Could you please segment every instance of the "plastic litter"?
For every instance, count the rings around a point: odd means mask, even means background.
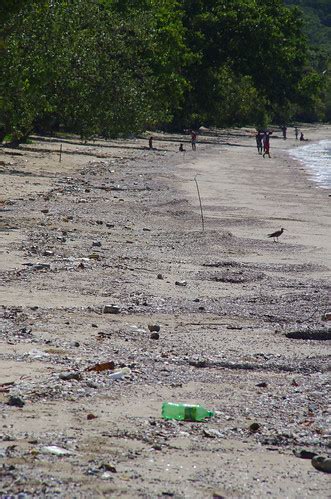
[[[127,376],[131,375],[131,371],[128,367],[124,367],[124,368],[119,369],[110,374],[109,379],[112,381],[117,380],[121,380]]]
[[[58,456],[62,456],[71,455],[72,453],[66,449],[56,446],[46,446],[41,448],[41,452],[45,454],[52,454]]]
[[[173,403],[163,402],[162,407],[162,417],[165,419],[173,419],[183,421],[183,420],[192,421],[203,421],[207,418],[214,416],[214,412],[210,411],[199,405],[193,405],[177,403]]]

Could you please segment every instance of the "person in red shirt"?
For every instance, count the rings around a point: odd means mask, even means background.
[[[270,138],[271,132],[266,131],[263,137],[263,143],[264,149],[263,158],[265,158],[266,153],[270,159],[271,158],[270,153]]]

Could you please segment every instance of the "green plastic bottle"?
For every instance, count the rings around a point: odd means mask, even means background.
[[[214,416],[214,412],[210,411],[199,405],[191,405],[187,404],[173,403],[163,402],[162,407],[162,417],[165,419],[173,419],[183,421],[183,420],[192,421],[204,421],[206,418]]]

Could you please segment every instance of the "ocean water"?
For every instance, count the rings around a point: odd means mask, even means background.
[[[302,162],[307,167],[307,171],[310,172],[311,178],[321,186],[319,187],[331,188],[331,140],[322,140],[317,143],[309,144],[292,149],[289,152],[292,157]]]

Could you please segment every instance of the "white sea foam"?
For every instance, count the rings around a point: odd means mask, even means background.
[[[292,157],[301,161],[307,167],[307,171],[311,174],[313,180],[319,183],[321,187],[331,188],[331,140],[322,140],[321,142],[306,145],[292,149],[289,152]]]

